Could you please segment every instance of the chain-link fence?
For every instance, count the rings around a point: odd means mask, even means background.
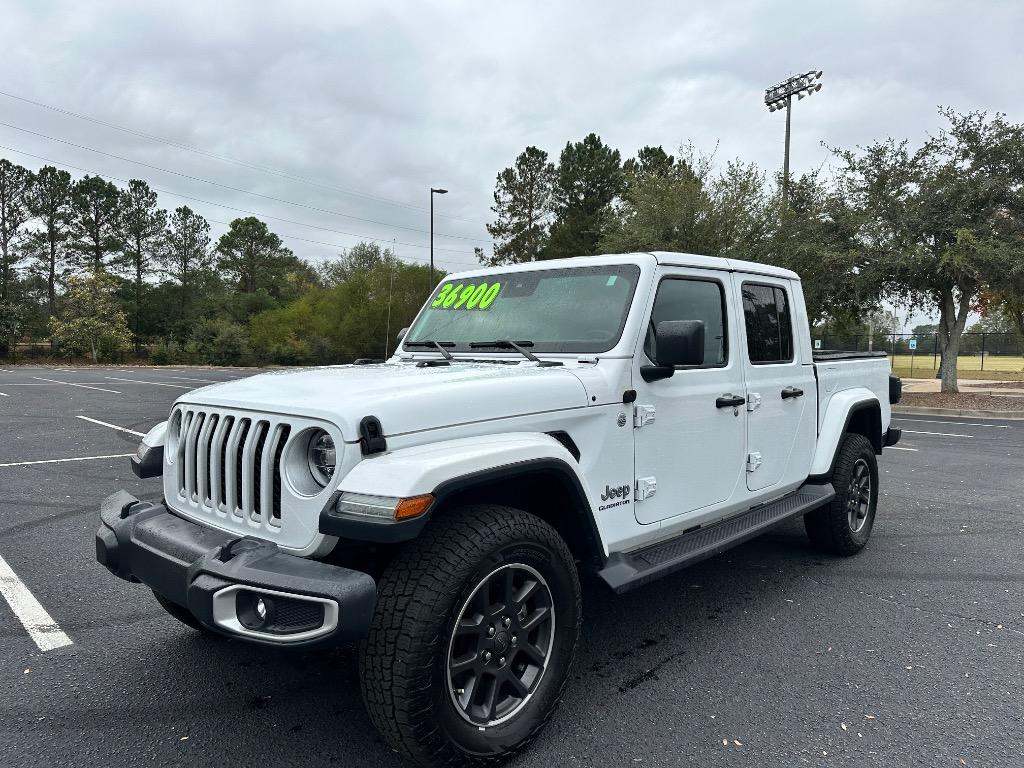
[[[890,356],[893,369],[902,375],[926,377],[936,374],[941,360],[941,350],[937,334],[917,334],[881,333],[854,335],[819,334],[811,331],[815,349],[828,349],[846,351],[886,351]],[[1024,337],[1013,333],[964,333],[961,338],[957,367],[959,371],[1024,372]]]

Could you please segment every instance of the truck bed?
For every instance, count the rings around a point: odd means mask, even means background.
[[[875,394],[881,406],[882,427],[883,433],[889,425],[891,416],[889,389],[890,364],[886,352],[843,352],[817,350],[813,357],[818,383],[818,404],[819,431],[831,399],[843,391],[855,388],[866,388]]]

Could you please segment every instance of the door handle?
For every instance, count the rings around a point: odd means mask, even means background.
[[[788,386],[782,390],[781,395],[782,399],[786,399],[798,397],[803,396],[804,393],[803,390],[792,386]]]
[[[737,407],[746,404],[746,398],[742,396],[739,396],[728,393],[721,396],[716,399],[716,408]]]

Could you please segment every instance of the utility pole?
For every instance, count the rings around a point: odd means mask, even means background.
[[[434,290],[435,285],[434,280],[434,258],[433,239],[434,211],[434,194],[447,194],[448,190],[441,188],[435,188],[431,187],[430,192],[430,281],[429,292]]]
[[[785,109],[786,113],[784,160],[782,187],[782,210],[788,210],[790,150],[792,98],[795,94],[800,100],[821,90],[822,82],[817,82],[823,75],[823,71],[809,71],[803,74],[792,77],[765,90],[764,102],[770,112]]]

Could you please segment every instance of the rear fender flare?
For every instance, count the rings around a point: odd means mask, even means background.
[[[877,429],[878,435],[869,437],[877,453],[881,451],[881,405],[876,395],[870,390],[864,387],[855,387],[835,394],[830,398],[818,435],[818,440],[810,470],[810,480],[826,480],[831,477],[833,466],[843,438],[847,432],[852,418],[857,412],[866,410],[877,411]]]

